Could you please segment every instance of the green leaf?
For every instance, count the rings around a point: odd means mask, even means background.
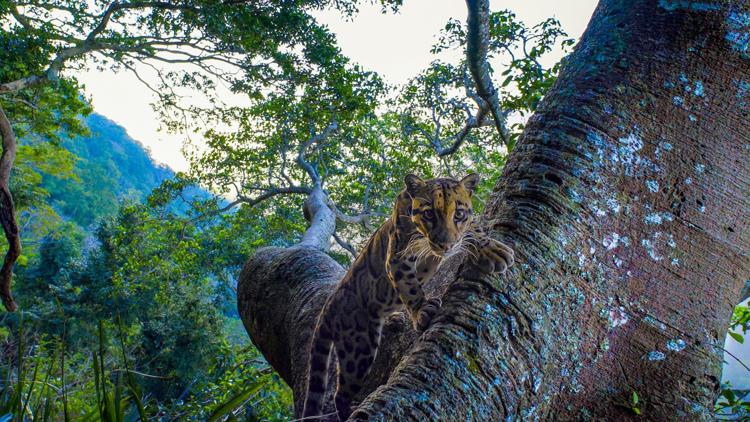
[[[636,391],[633,391],[632,396],[632,403],[633,405],[637,405],[639,401],[639,399],[638,395]]]
[[[735,402],[736,401],[736,397],[734,393],[731,389],[723,389],[721,393],[724,398],[731,404]]]
[[[730,331],[729,330],[729,335],[736,341],[741,344],[745,343],[744,342],[744,338],[743,335]]]
[[[511,83],[513,79],[513,75],[510,75],[506,77],[502,84],[502,87],[506,87],[507,86]]]
[[[210,422],[214,422],[232,412],[248,400],[252,396],[258,392],[266,383],[264,379],[262,379],[257,381],[248,388],[233,397],[220,406],[209,416],[208,421]]]

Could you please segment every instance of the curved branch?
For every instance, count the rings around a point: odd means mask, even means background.
[[[384,217],[385,215],[381,213],[373,212],[364,212],[360,214],[352,216],[346,214],[340,210],[338,208],[331,198],[327,198],[327,204],[331,209],[335,215],[338,220],[344,223],[349,224],[362,224],[368,227],[369,221],[373,218],[380,217]]]
[[[394,355],[385,366],[374,366],[372,378],[388,378],[378,389],[362,388],[367,395],[352,415],[353,420],[470,420],[583,419],[624,420],[633,418],[632,410],[617,405],[620,398],[630,397],[635,389],[643,397],[641,411],[649,420],[706,419],[714,403],[722,362],[713,345],[726,332],[732,304],[750,275],[750,265],[744,253],[750,243],[750,204],[745,134],[750,127],[737,103],[736,90],[727,89],[726,81],[747,70],[747,59],[726,42],[724,21],[726,13],[685,8],[670,11],[649,0],[632,1],[602,0],[575,54],[563,67],[557,84],[544,99],[510,158],[484,212],[493,234],[515,247],[517,263],[506,278],[448,277],[441,308],[430,327],[402,354]],[[242,319],[254,342],[294,390],[298,410],[304,398],[305,367],[316,313],[343,272],[319,251],[308,248],[270,249],[250,258],[239,284],[238,299]],[[692,124],[685,109],[674,105],[675,90],[664,84],[664,78],[701,80],[710,99],[686,98],[698,123]],[[649,216],[656,210],[675,213],[655,227]],[[700,181],[684,184],[674,182],[699,173]],[[388,330],[382,346],[410,336],[389,336]],[[723,148],[704,148],[719,135]],[[749,6],[738,1],[731,6],[746,13]],[[643,99],[647,94],[654,101],[644,113]],[[700,45],[700,61],[687,47]],[[675,202],[675,190],[689,199]],[[696,207],[696,198],[711,211]]]
[[[314,144],[318,144],[318,146],[334,133],[338,128],[338,124],[336,120],[333,120],[320,134],[314,134],[303,144],[300,147],[296,161],[305,171],[312,180],[314,185],[321,185],[322,181],[319,173],[306,159],[307,149]]]
[[[334,232],[333,235],[334,240],[338,243],[340,247],[349,252],[352,257],[356,258],[357,256],[357,252],[355,248],[348,242],[344,239],[339,236],[338,233]]]
[[[10,311],[15,311],[17,307],[12,295],[11,289],[14,264],[21,252],[21,244],[19,231],[15,216],[15,212],[12,195],[9,188],[10,173],[16,156],[16,139],[10,122],[0,105],[0,135],[2,139],[2,156],[0,156],[0,221],[9,246],[0,272],[0,296],[6,309]]]
[[[467,25],[467,46],[466,50],[468,67],[476,84],[478,95],[489,104],[489,110],[493,117],[495,126],[500,136],[507,145],[509,141],[509,135],[505,126],[508,112],[501,110],[498,93],[492,82],[487,56],[489,45],[489,0],[466,0],[468,10]]]
[[[464,142],[470,133],[472,129],[489,125],[487,124],[492,124],[491,119],[487,119],[487,115],[490,107],[482,106],[478,111],[476,116],[472,116],[468,118],[463,128],[455,135],[454,140],[450,147],[438,149],[438,157],[445,157],[456,152]]]
[[[278,195],[289,194],[311,194],[314,189],[309,187],[301,186],[291,186],[287,187],[274,187],[261,189],[265,192],[257,196],[258,197],[251,198],[241,195],[238,196],[238,201],[252,207],[266,200]]]
[[[336,215],[328,205],[328,198],[326,194],[320,186],[316,186],[310,194],[304,205],[304,214],[310,223],[310,225],[305,232],[299,245],[303,247],[314,248],[326,252],[330,249],[330,240],[335,231],[336,221]]]
[[[124,5],[116,1],[109,5],[105,11],[100,17],[100,21],[98,25],[90,32],[86,39],[86,42],[90,42],[94,41],[95,37],[106,29],[112,15],[116,11],[122,9]]]

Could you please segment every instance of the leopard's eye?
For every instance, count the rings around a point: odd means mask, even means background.
[[[422,216],[428,220],[430,220],[434,219],[435,215],[433,211],[428,209],[429,210],[424,211]]]
[[[459,209],[455,211],[454,216],[454,221],[459,222],[464,221],[466,218],[466,211],[462,209]]]

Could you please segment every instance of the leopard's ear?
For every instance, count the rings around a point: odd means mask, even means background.
[[[474,192],[480,180],[480,176],[475,173],[471,173],[461,179],[460,183],[464,186],[465,189],[472,193]]]
[[[413,174],[409,174],[405,176],[404,181],[406,188],[407,192],[411,194],[416,194],[419,188],[423,187],[426,183],[418,176]]]

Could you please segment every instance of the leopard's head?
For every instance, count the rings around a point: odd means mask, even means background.
[[[472,196],[480,179],[477,174],[470,174],[459,180],[448,178],[439,178],[428,180],[424,180],[415,175],[411,174],[405,177],[406,192],[411,199],[411,219],[418,231],[423,237],[422,243],[434,254],[442,256],[459,248],[466,232],[470,225],[473,217]]]

